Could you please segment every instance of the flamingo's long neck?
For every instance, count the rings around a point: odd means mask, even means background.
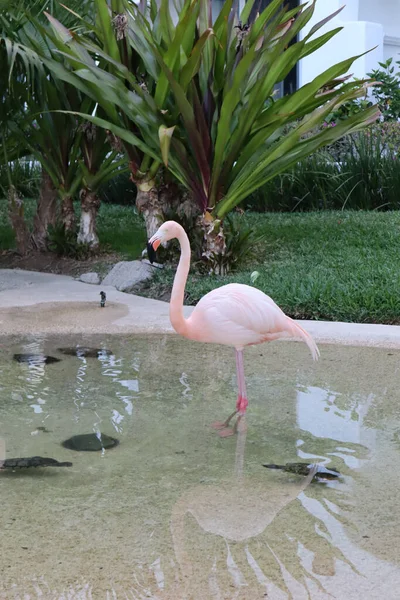
[[[185,336],[187,333],[187,322],[184,317],[183,313],[184,291],[190,267],[190,261],[191,253],[189,240],[183,228],[179,226],[179,234],[177,238],[180,244],[181,250],[181,254],[178,266],[174,280],[170,303],[170,317],[171,323],[177,333]]]

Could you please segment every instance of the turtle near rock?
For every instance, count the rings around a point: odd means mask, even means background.
[[[0,460],[0,470],[5,470],[7,469],[12,470],[24,468],[39,467],[72,467],[72,462],[60,462],[55,459],[51,458],[36,456],[31,457],[11,458],[8,459]]]
[[[7,470],[13,471],[17,469],[45,467],[72,467],[72,462],[60,462],[53,458],[37,456],[28,457],[6,458],[6,451],[5,440],[0,438],[0,471]]]

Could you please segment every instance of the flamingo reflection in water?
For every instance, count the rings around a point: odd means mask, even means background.
[[[330,490],[336,497],[336,484],[316,484],[309,488],[316,469],[311,470],[309,476],[304,478],[271,472],[269,477],[262,479],[245,475],[244,460],[246,429],[244,421],[239,427],[233,476],[217,484],[201,484],[190,489],[182,495],[173,508],[171,519],[171,529],[174,551],[180,574],[170,593],[162,598],[190,600],[231,598],[235,600],[253,600],[265,598],[272,600],[319,600],[355,598],[372,600],[371,584],[385,587],[385,599],[395,600],[393,582],[400,576],[400,570],[394,565],[360,548],[349,540],[339,504],[325,498]],[[387,581],[382,581],[379,572],[386,573]],[[321,497],[321,485],[328,491]]]

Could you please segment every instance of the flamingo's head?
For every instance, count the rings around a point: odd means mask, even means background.
[[[179,230],[180,226],[176,222],[172,221],[167,221],[162,224],[154,235],[150,239],[147,244],[147,251],[150,263],[154,263],[156,256],[156,251],[161,244],[166,242],[179,236]]]

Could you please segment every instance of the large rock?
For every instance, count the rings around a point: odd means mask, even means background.
[[[151,268],[155,268],[162,269],[164,268],[164,264],[158,263],[155,262],[151,263],[150,262],[147,258],[144,258],[141,262],[147,265],[151,266]]]
[[[103,286],[108,285],[114,286],[118,291],[124,291],[139,283],[152,277],[153,272],[153,268],[149,265],[140,261],[123,261],[116,264],[104,279],[102,282]]]
[[[93,284],[95,285],[100,284],[100,277],[98,273],[94,272],[88,272],[90,273],[85,273],[80,276],[79,279],[82,282],[89,284]]]
[[[119,444],[119,440],[105,434],[101,433],[98,435],[94,433],[90,433],[88,434],[84,434],[76,435],[62,442],[62,446],[68,449],[79,451],[99,451],[112,448]]]

